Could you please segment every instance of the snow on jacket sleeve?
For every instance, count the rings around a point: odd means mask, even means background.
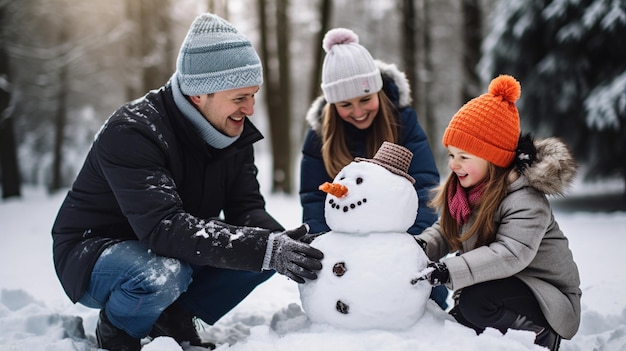
[[[130,120],[115,120],[102,132],[94,146],[99,167],[111,188],[123,214],[127,219],[136,236],[156,253],[177,258],[193,264],[236,269],[261,270],[269,230],[228,226],[221,222],[201,219],[185,211],[175,183],[166,165],[168,145],[160,141],[161,135],[153,132],[154,126],[146,126],[141,122],[134,124]]]

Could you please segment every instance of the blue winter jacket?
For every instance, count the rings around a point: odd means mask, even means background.
[[[381,71],[383,79],[383,91],[398,109],[399,143],[412,151],[413,156],[409,171],[410,175],[416,180],[414,186],[419,198],[419,207],[415,224],[407,231],[411,234],[417,235],[436,221],[437,217],[435,211],[427,206],[430,189],[438,185],[440,180],[432,152],[426,135],[419,123],[414,109],[410,105],[410,88],[405,76],[395,65],[391,65],[376,61]],[[300,189],[300,199],[303,210],[303,221],[309,225],[311,233],[322,233],[330,230],[326,223],[324,216],[324,202],[326,194],[318,189],[319,184],[333,181],[326,171],[321,154],[321,113],[327,102],[320,96],[312,105],[307,114],[307,120],[310,126],[305,139],[302,150]],[[359,130],[349,123],[343,121],[346,134],[346,141],[353,157],[367,157],[365,139],[370,130]]]

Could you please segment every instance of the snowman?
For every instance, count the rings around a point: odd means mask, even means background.
[[[325,204],[325,219],[331,231],[317,238],[310,244],[324,252],[323,267],[317,279],[298,285],[302,306],[311,321],[348,329],[406,329],[418,321],[424,314],[431,289],[431,285],[424,281],[412,284],[415,272],[426,268],[429,259],[407,230],[414,224],[418,208],[418,196],[413,186],[414,180],[407,172],[413,155],[407,148],[385,141],[372,159],[357,158],[338,173],[333,182],[322,184],[319,188],[327,193]]]

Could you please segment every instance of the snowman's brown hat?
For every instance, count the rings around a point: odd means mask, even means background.
[[[408,149],[400,145],[385,141],[378,150],[372,159],[362,158],[359,157],[355,158],[355,162],[361,162],[361,161],[373,163],[381,166],[393,173],[407,178],[413,185],[416,180],[407,173],[413,156],[412,152]]]

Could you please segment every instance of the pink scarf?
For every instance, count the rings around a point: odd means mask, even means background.
[[[471,215],[471,211],[475,204],[479,201],[483,194],[486,183],[483,182],[473,187],[468,191],[462,187],[458,180],[449,185],[447,200],[448,199],[449,212],[459,225],[465,224]]]

